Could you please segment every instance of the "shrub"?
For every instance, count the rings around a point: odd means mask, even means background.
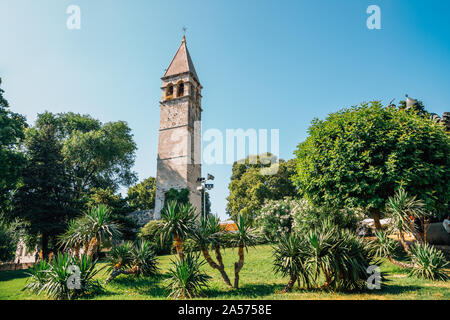
[[[310,208],[309,203],[304,199],[298,200],[289,198],[285,198],[282,200],[272,200],[266,201],[263,207],[262,207],[260,215],[257,216],[256,223],[261,229],[261,230],[267,237],[271,241],[277,240],[283,235],[292,231],[294,221],[294,217],[301,215],[302,212]]]
[[[58,254],[55,259],[48,262],[42,261],[36,265],[29,273],[30,277],[25,288],[30,290],[37,294],[45,293],[49,297],[59,300],[70,299],[75,299],[99,292],[102,288],[98,281],[93,278],[100,271],[96,267],[96,261],[92,261],[88,256],[84,255],[79,258],[72,257],[67,254]],[[79,276],[78,280],[72,276]],[[75,287],[70,287],[71,283]],[[75,282],[72,282],[72,277]]]
[[[159,271],[157,257],[150,242],[142,239],[141,241],[136,243],[126,242],[112,249],[107,256],[108,272],[112,272],[106,281],[109,282],[121,274],[140,276],[151,276],[157,274]]]
[[[432,246],[426,243],[416,243],[410,250],[410,255],[411,261],[414,266],[410,271],[408,275],[431,280],[435,280],[448,281],[449,277],[446,272],[445,269],[449,264],[446,259],[442,252],[438,250]]]
[[[280,274],[284,277],[289,276],[290,280],[282,292],[290,292],[295,282],[301,283],[307,287],[311,285],[312,276],[310,268],[308,265],[308,255],[306,251],[305,240],[293,233],[291,234],[286,234],[280,237],[278,241],[273,248],[274,254],[274,269],[275,273]]]
[[[167,254],[171,253],[172,241],[161,241],[161,230],[162,224],[160,220],[154,220],[149,222],[141,229],[139,234],[139,238],[150,242],[152,247],[156,254],[160,255]]]
[[[336,227],[343,229],[348,229],[356,232],[357,222],[364,217],[362,210],[354,208],[337,209],[328,207],[317,207],[309,205],[306,205],[303,210],[297,211],[294,215],[294,219],[293,228],[296,232],[301,233],[306,232],[321,225],[322,221],[326,220]]]
[[[207,287],[207,282],[212,278],[205,273],[200,271],[201,266],[205,264],[204,260],[200,261],[200,255],[192,252],[185,253],[184,259],[177,258],[176,260],[172,261],[173,267],[169,272],[169,276],[167,288],[170,292],[169,297],[178,298],[193,298],[199,296],[203,289]]]
[[[366,271],[369,266],[378,264],[372,246],[350,231],[341,229],[333,225],[330,220],[324,220],[317,226],[306,233],[282,237],[275,247],[275,271],[290,276],[290,280],[284,291],[289,291],[297,280],[302,282],[308,287],[312,284],[319,285],[320,279],[325,279],[325,284],[320,287],[337,291],[350,291],[363,289],[366,285],[368,275]]]

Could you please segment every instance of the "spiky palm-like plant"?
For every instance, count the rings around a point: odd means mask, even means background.
[[[86,221],[87,225],[86,227],[90,234],[91,238],[87,254],[90,258],[96,253],[98,248],[103,241],[109,241],[113,242],[119,239],[122,234],[119,227],[117,223],[113,221],[112,215],[110,211],[107,207],[103,205],[99,205],[98,207],[91,210],[86,217]]]
[[[376,235],[377,239],[372,242],[372,248],[373,246],[375,256],[379,258],[386,258],[392,263],[403,268],[412,268],[413,266],[412,264],[406,263],[399,261],[395,258],[398,247],[398,242],[393,239],[389,238],[389,236],[385,233],[380,231],[376,231],[375,235]]]
[[[169,296],[176,299],[181,298],[188,298],[188,299],[200,296],[203,289],[206,288],[211,277],[200,270],[201,266],[205,264],[204,260],[200,261],[200,255],[192,252],[188,252],[183,259],[179,258],[172,262],[174,267],[169,272],[169,276],[167,288],[170,292]]]
[[[151,276],[157,274],[159,271],[157,256],[153,250],[150,242],[142,240],[142,241],[135,243],[131,251],[131,256],[133,268],[132,267],[133,273],[137,276]]]
[[[47,274],[47,270],[49,270],[50,266],[50,264],[45,260],[41,260],[32,267],[26,274],[29,275],[26,285],[24,289],[29,290],[35,294],[39,294],[41,289],[45,283],[45,281]]]
[[[432,280],[448,281],[450,278],[446,272],[445,269],[449,264],[442,252],[438,250],[434,247],[426,243],[417,243],[411,247],[411,252],[410,257],[414,267],[410,270],[409,275],[427,279]]]
[[[59,254],[49,262],[42,261],[30,272],[31,276],[25,288],[33,291],[38,294],[44,293],[51,298],[59,300],[70,299],[74,299],[98,292],[102,287],[94,278],[100,269],[96,268],[96,262],[84,255],[79,258],[73,257],[67,254]],[[76,281],[78,287],[71,287],[71,280]]]
[[[390,232],[397,231],[399,235],[400,241],[405,251],[409,253],[410,251],[404,235],[409,232],[415,236],[417,240],[423,240],[423,238],[416,229],[412,220],[418,217],[424,224],[424,219],[429,215],[425,209],[425,205],[423,201],[419,200],[414,196],[410,197],[406,191],[402,188],[400,188],[393,197],[390,197],[387,202],[386,209],[387,214],[391,219],[390,228]]]
[[[283,290],[284,293],[291,291],[296,281],[297,282],[302,283],[308,288],[310,287],[312,276],[310,268],[308,264],[308,258],[309,258],[305,244],[303,239],[292,232],[291,234],[287,234],[281,237],[277,243],[273,246],[274,268],[275,273],[279,273],[284,277],[289,276],[289,281]]]
[[[162,223],[161,230],[161,242],[167,241],[173,237],[175,244],[176,251],[181,260],[184,258],[183,245],[183,240],[190,234],[191,234],[194,227],[194,222],[198,216],[194,207],[190,204],[180,205],[174,201],[170,201],[161,214]]]
[[[99,248],[101,243],[105,241],[114,242],[121,238],[122,233],[120,231],[119,225],[114,221],[110,211],[106,206],[101,205],[96,208],[91,209],[88,213],[70,222],[68,229],[60,238],[61,243],[65,248],[74,248],[75,256],[79,252],[80,246],[83,246],[84,252],[88,256],[92,258]]]
[[[202,216],[191,233],[191,236],[199,246],[205,259],[211,268],[218,270],[227,286],[232,287],[232,285],[224,266],[221,251],[220,251],[223,244],[223,237],[224,233],[221,229],[218,216],[217,217],[211,215],[206,217]],[[209,250],[211,247],[214,249],[217,261],[216,263],[211,256]]]
[[[244,265],[244,248],[248,253],[248,248],[256,245],[260,240],[260,236],[257,231],[253,228],[251,226],[250,220],[244,215],[238,215],[235,222],[237,227],[237,230],[231,233],[231,238],[230,242],[233,247],[238,248],[238,253],[239,259],[234,265],[235,273],[234,288],[237,289],[239,288],[239,274],[241,270]]]
[[[137,276],[149,276],[157,274],[159,271],[157,257],[153,250],[151,243],[144,240],[136,243],[126,242],[112,249],[107,256],[108,272],[112,272],[106,281],[106,284],[121,274],[129,275],[131,274]]]

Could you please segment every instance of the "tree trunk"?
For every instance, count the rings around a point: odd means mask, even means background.
[[[174,239],[176,251],[178,255],[181,260],[184,260],[184,256],[183,247],[182,249],[183,242],[180,236],[176,235],[175,235]]]
[[[404,249],[407,254],[410,254],[410,250],[408,244],[407,244],[403,234],[403,232],[399,231],[399,238],[402,245]]]
[[[235,263],[235,275],[234,288],[237,289],[239,288],[239,273],[242,268],[244,264],[244,248],[242,244],[240,244],[238,249],[239,261]]]
[[[393,257],[388,257],[388,260],[392,263],[396,265],[401,267],[402,268],[413,268],[414,266],[413,264],[403,263],[392,258]]]
[[[282,293],[284,293],[291,292],[294,285],[297,280],[297,276],[295,275],[291,275],[290,279],[288,283],[284,289],[283,288]]]
[[[98,248],[100,244],[100,239],[97,237],[99,236],[96,236],[92,238],[88,247],[87,254],[88,257],[93,258],[94,254],[97,252],[97,248]]]
[[[42,260],[47,260],[48,258],[48,253],[49,255],[48,248],[49,238],[47,234],[43,233],[45,234],[42,234],[41,245],[42,256]]]
[[[226,284],[230,287],[232,287],[232,285],[226,272],[225,271],[221,257],[220,251],[220,247],[218,250],[217,246],[215,249],[216,253],[216,257],[219,263],[219,264],[215,263],[210,255],[209,251],[206,247],[202,247],[201,250],[205,259],[208,263],[213,269],[217,269],[220,272],[223,279]]]
[[[115,267],[109,277],[106,279],[105,284],[107,284],[118,276],[122,274],[128,275],[132,274],[136,274],[137,270],[137,268],[136,266],[131,269],[127,270],[121,270],[120,267]]]
[[[74,255],[78,260],[80,257],[80,246],[77,242],[77,244],[75,244],[73,249]]]
[[[378,210],[374,208],[373,208],[369,210],[374,220],[376,230],[381,231],[382,227],[380,221],[380,216]]]

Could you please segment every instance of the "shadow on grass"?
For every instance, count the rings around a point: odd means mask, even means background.
[[[124,289],[129,289],[140,295],[144,295],[156,298],[164,298],[167,296],[167,292],[163,283],[165,279],[169,276],[165,274],[161,274],[156,276],[150,277],[134,277],[130,276],[122,275],[118,277],[112,281],[105,287],[105,291],[100,296],[114,296],[119,293],[113,291],[116,289],[120,291]]]
[[[215,298],[236,297],[238,296],[242,298],[259,298],[270,295],[276,293],[284,288],[284,285],[276,284],[246,284],[237,290],[231,289],[213,289],[209,288],[204,291],[204,295],[210,298]]]
[[[16,270],[14,271],[1,271],[0,274],[0,281],[8,281],[18,279],[28,278],[30,276],[28,275],[27,274],[28,270]]]

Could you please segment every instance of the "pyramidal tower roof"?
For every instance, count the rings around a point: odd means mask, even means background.
[[[191,58],[188,49],[186,45],[186,39],[184,35],[180,46],[171,63],[170,64],[163,77],[164,78],[183,73],[190,72],[194,76],[197,81],[199,81],[198,77]]]

